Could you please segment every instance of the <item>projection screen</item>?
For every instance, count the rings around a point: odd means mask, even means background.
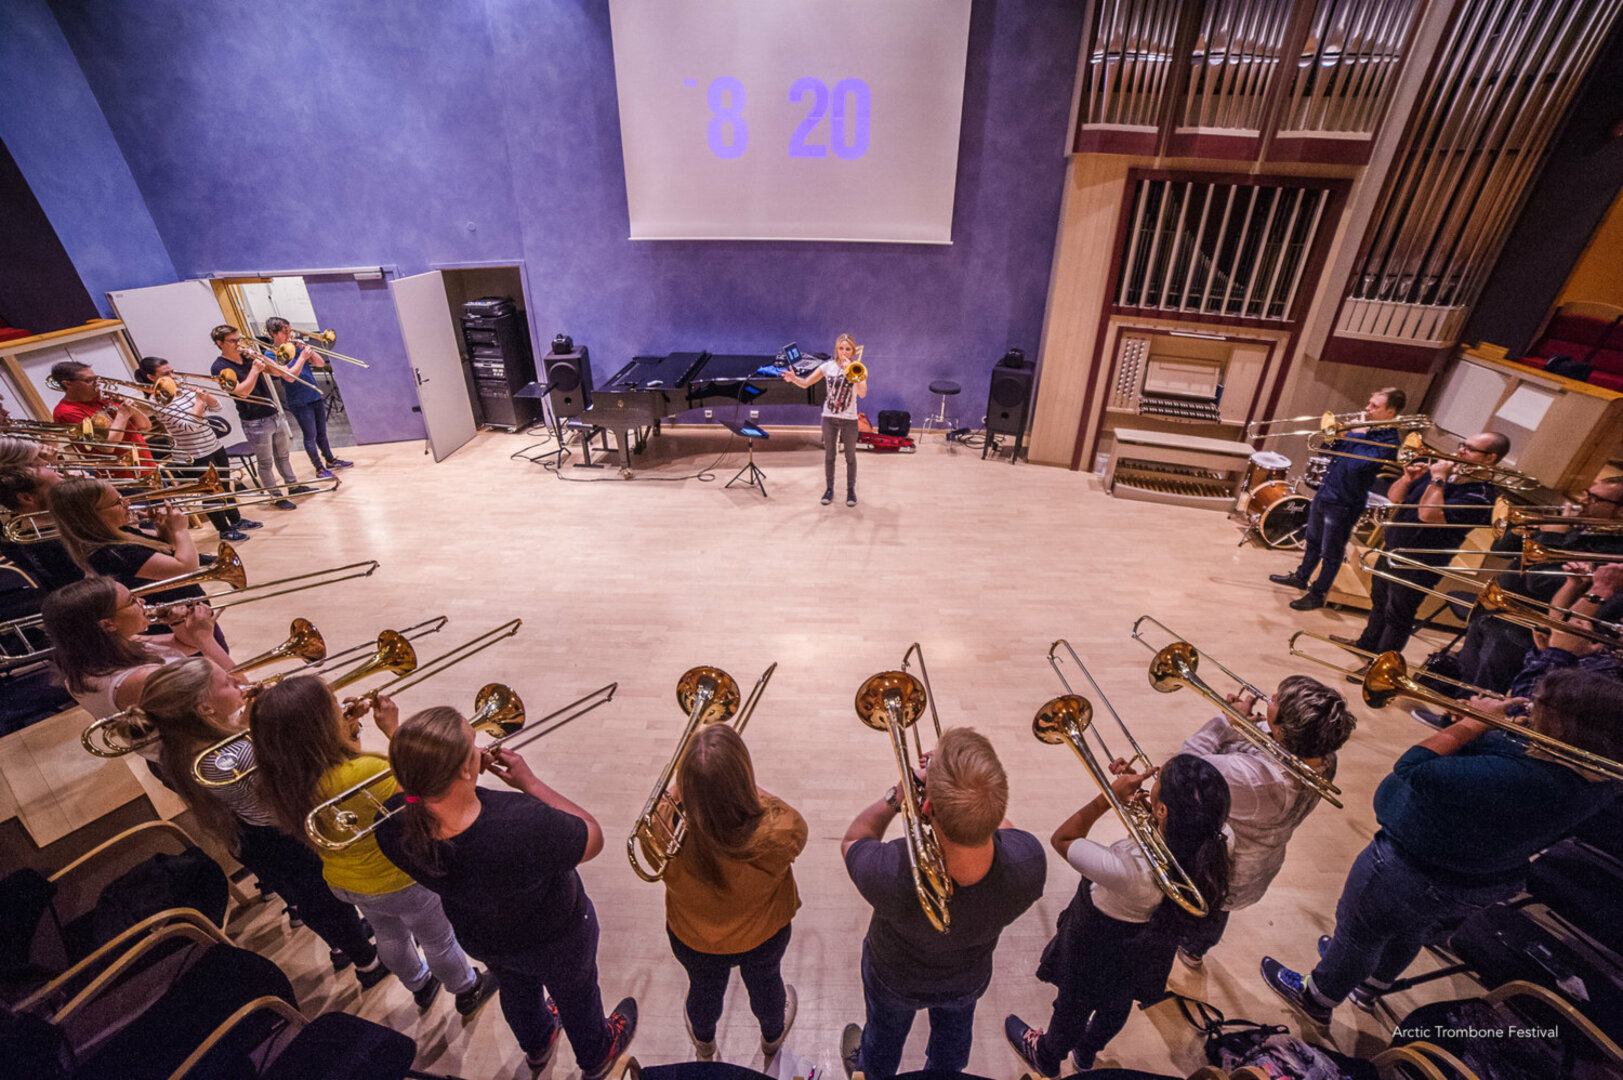
[[[632,239],[799,240],[950,243],[971,0],[610,0],[610,17]]]

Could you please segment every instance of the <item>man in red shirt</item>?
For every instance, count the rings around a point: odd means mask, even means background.
[[[141,432],[151,429],[151,421],[144,413],[121,400],[108,400],[101,396],[97,375],[89,365],[75,361],[61,361],[52,366],[51,379],[61,387],[64,397],[53,409],[53,420],[59,423],[77,424],[101,414],[111,416],[110,426],[105,432],[97,431],[94,437],[97,441],[126,444],[133,449],[139,461],[138,467],[131,462],[128,454],[96,448],[91,452],[108,455],[117,454],[118,462],[131,464],[130,468],[107,472],[111,479],[133,479],[156,466]]]

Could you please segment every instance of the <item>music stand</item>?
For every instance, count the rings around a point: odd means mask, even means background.
[[[530,457],[528,451],[545,443],[532,444],[510,455],[510,459],[522,456],[533,463],[537,463],[547,458],[556,458],[560,467],[564,458],[572,454],[564,445],[564,434],[562,425],[552,413],[547,401],[551,386],[534,380],[513,394],[514,397],[540,399],[556,443],[556,449]]]
[[[729,488],[746,476],[745,486],[758,486],[763,497],[769,497],[764,482],[764,473],[753,461],[753,443],[755,439],[768,439],[770,435],[752,421],[722,420],[723,425],[734,434],[746,437],[749,457],[746,464],[723,488]]]

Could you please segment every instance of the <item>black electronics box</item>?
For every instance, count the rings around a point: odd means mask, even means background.
[[[517,307],[512,297],[497,297],[491,296],[468,301],[463,304],[463,310],[466,315],[478,318],[495,318],[516,313]]]

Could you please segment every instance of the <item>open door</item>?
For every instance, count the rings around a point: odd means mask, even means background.
[[[423,274],[397,279],[390,284],[401,334],[404,341],[427,434],[436,461],[443,461],[473,437],[476,426],[451,316],[442,272],[432,271]]]
[[[155,355],[168,359],[177,371],[206,376],[219,353],[210,336],[213,329],[225,320],[211,285],[203,280],[189,280],[166,285],[110,292],[108,296],[119,319],[124,323],[139,356]],[[222,411],[208,414],[228,421],[232,432],[220,441],[228,445],[246,441],[235,409],[223,391],[218,396]]]

